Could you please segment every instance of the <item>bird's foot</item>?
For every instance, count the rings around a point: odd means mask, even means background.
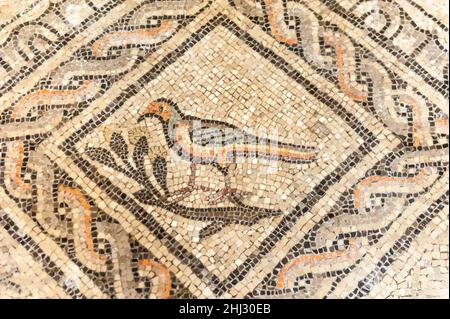
[[[175,192],[171,193],[170,197],[168,198],[168,202],[171,203],[176,203],[181,201],[185,199],[190,196],[194,191],[209,192],[213,190],[207,187],[196,185],[190,185],[185,187],[184,187],[175,191]]]
[[[239,195],[239,197],[246,196],[244,195],[249,195],[250,193],[234,188],[229,187],[225,187],[217,191],[213,194],[209,196],[208,195],[208,200],[209,204],[214,205],[224,201],[234,195]]]
[[[193,187],[189,186],[176,190],[176,191],[171,193],[167,200],[168,203],[176,203],[183,200],[188,197],[189,197],[193,190]]]

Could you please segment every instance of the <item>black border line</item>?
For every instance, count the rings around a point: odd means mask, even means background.
[[[449,192],[448,190],[435,201],[417,217],[413,224],[410,225],[403,234],[391,247],[387,253],[383,255],[374,268],[366,277],[358,282],[356,288],[346,296],[347,299],[362,298],[370,292],[380,275],[383,277],[387,270],[398,257],[398,256],[406,251],[410,248],[412,242],[426,227],[438,214],[443,208],[449,204]]]
[[[441,81],[431,74],[414,59],[403,51],[394,49],[393,47],[387,44],[388,39],[374,30],[368,33],[372,33],[376,35],[375,37],[368,35],[370,39],[376,42],[380,46],[388,51],[397,58],[397,60],[420,77],[437,92],[444,97],[448,98],[448,90],[449,88],[448,81],[444,80]],[[326,6],[328,10],[339,15],[343,20],[347,21],[357,28],[362,29],[362,21],[351,13],[342,8],[336,0],[319,0]],[[339,28],[340,31],[345,33],[355,41],[353,36],[348,35],[342,28]]]
[[[11,74],[11,79],[9,80],[0,87],[0,94],[3,94],[14,88],[17,83],[33,72],[45,61],[51,59],[53,55],[60,51],[61,48],[79,34],[95,23],[99,21],[108,14],[114,8],[120,5],[125,0],[112,0],[103,7],[82,21],[80,28],[73,29],[66,34],[60,37],[59,41],[54,42],[52,46],[45,52],[38,56],[34,56],[32,60],[27,62],[27,64],[22,67],[13,74]]]
[[[61,285],[60,280],[66,276],[64,272],[60,269],[57,266],[45,252],[41,248],[39,244],[26,234],[20,236],[20,229],[17,225],[7,214],[0,211],[0,224],[8,233],[12,238],[28,251],[33,260],[37,263],[41,265],[42,269],[51,277],[64,292],[73,298],[82,299],[87,299],[87,297],[77,289],[70,288],[65,284]]]
[[[263,46],[220,12],[200,28],[155,66],[130,86],[121,92],[118,97],[96,116],[90,120],[58,146],[67,156],[72,158],[75,163],[85,174],[91,180],[104,190],[107,189],[111,198],[129,209],[139,220],[143,220],[142,216],[148,216],[145,209],[112,184],[107,178],[94,173],[95,169],[88,161],[84,160],[74,147],[76,143],[101,124],[124,104],[132,95],[136,94],[149,82],[155,78],[168,66],[174,62],[216,27],[220,25],[226,28],[266,59],[295,81],[300,84],[313,96],[328,107],[366,141],[331,173],[314,187],[313,191],[309,193],[293,212],[284,218],[277,227],[263,242],[257,249],[243,264],[230,273],[224,282],[212,274],[206,271],[206,267],[171,236],[149,216],[145,222],[146,226],[161,240],[169,242],[173,245],[166,245],[167,249],[189,267],[201,278],[208,280],[214,293],[219,297],[244,278],[245,274],[266,254],[275,246],[276,242],[283,237],[283,233],[291,228],[297,219],[310,209],[323,195],[329,187],[339,181],[342,176],[364,158],[379,141],[356,117],[345,109],[341,104],[318,89],[315,85],[305,78],[286,61],[270,49]]]

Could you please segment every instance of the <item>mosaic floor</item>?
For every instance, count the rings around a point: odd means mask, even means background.
[[[30,0],[24,1],[0,0],[0,298],[449,298],[448,153],[448,1],[421,0],[183,0]]]

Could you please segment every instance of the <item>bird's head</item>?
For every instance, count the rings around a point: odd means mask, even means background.
[[[165,99],[159,99],[149,103],[143,114],[142,114],[138,120],[138,122],[142,121],[143,120],[147,117],[156,117],[162,121],[162,122],[167,123],[170,119],[174,111],[175,106],[173,102],[169,100]]]

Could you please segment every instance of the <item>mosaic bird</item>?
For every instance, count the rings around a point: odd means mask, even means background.
[[[182,113],[176,103],[167,99],[159,99],[150,103],[138,120],[139,123],[149,117],[156,117],[162,124],[166,141],[169,147],[183,158],[191,162],[191,173],[188,187],[192,190],[195,183],[195,172],[197,164],[212,165],[225,175],[225,188],[219,191],[218,197],[212,201],[216,202],[224,197],[237,191],[229,186],[228,177],[228,167],[233,164],[240,163],[246,159],[261,158],[292,163],[304,164],[311,163],[317,160],[318,151],[315,147],[284,143],[271,139],[256,136],[228,123],[220,121],[200,118]]]

